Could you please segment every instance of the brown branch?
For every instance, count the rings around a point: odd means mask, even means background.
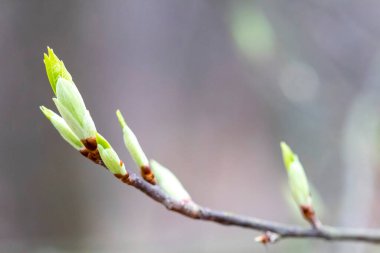
[[[227,212],[214,210],[200,206],[193,202],[185,202],[177,201],[173,199],[161,190],[159,186],[150,184],[135,174],[131,173],[124,177],[116,176],[122,181],[134,187],[147,195],[154,200],[164,205],[167,209],[181,214],[188,217],[195,219],[215,222],[224,225],[228,225],[241,227],[266,232],[271,232],[277,235],[276,241],[285,238],[304,238],[319,239],[339,241],[357,241],[378,244],[380,244],[380,230],[338,228],[321,225],[320,227],[305,228],[268,221]]]

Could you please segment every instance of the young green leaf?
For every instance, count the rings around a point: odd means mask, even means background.
[[[98,133],[96,135],[96,141],[98,145],[101,145],[105,148],[112,148],[110,144],[103,136]]]
[[[75,149],[80,150],[83,146],[82,142],[80,140],[70,128],[65,121],[65,120],[55,113],[49,109],[43,106],[40,106],[40,108],[43,113],[51,122],[60,134],[64,140],[66,140],[69,144],[75,148]]]
[[[57,82],[60,77],[70,81],[72,81],[72,78],[70,74],[65,67],[64,63],[57,57],[52,49],[48,47],[48,54],[44,53],[44,62],[48,78],[54,93],[56,93],[56,86]]]
[[[63,106],[65,106],[67,110],[69,110],[71,114],[75,117],[77,121],[80,121],[86,111],[86,107],[82,97],[74,82],[70,81],[67,80],[60,77],[57,82],[56,89],[56,95],[57,99],[61,102]]]
[[[57,82],[56,91],[57,98],[54,100],[57,106],[60,113],[67,123],[73,130],[81,140],[91,137],[94,137],[96,133],[96,128],[88,110],[87,110],[82,97],[74,83],[63,78],[59,78]]]

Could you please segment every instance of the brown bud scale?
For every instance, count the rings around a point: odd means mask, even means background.
[[[97,146],[96,137],[88,137],[90,138],[82,139],[81,141],[86,148],[91,151],[95,151],[97,148]]]
[[[114,174],[115,177],[119,179],[123,182],[129,185],[131,185],[131,183],[128,172],[127,173],[126,175],[116,174]]]
[[[105,165],[100,156],[99,152],[97,148],[97,144],[96,139],[95,137],[89,137],[89,138],[81,140],[81,141],[84,145],[84,147],[79,150],[80,153],[87,158],[95,163],[100,165],[105,166]]]
[[[157,184],[156,183],[156,181],[153,173],[149,166],[141,166],[141,175],[144,179],[146,181],[153,185]]]
[[[301,211],[304,217],[312,226],[316,228],[320,227],[321,224],[317,217],[315,212],[312,206],[308,205],[304,205],[300,206]]]

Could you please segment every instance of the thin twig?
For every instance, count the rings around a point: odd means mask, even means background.
[[[162,191],[159,186],[150,184],[134,173],[129,173],[128,177],[121,180],[122,181],[136,188],[144,193],[154,200],[164,205],[167,209],[181,214],[190,218],[215,222],[224,225],[228,225],[241,227],[265,232],[269,231],[278,235],[278,239],[275,241],[286,238],[305,238],[329,240],[340,241],[357,241],[376,244],[380,244],[380,230],[360,229],[337,228],[322,225],[317,228],[305,228],[263,220],[255,218],[231,213],[223,211],[219,211],[200,206],[192,201],[189,202],[177,201],[172,198]]]

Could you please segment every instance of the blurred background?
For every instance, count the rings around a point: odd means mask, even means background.
[[[85,159],[64,142],[38,109],[39,104],[55,110],[51,98],[53,94],[47,79],[42,59],[47,46],[52,47],[65,63],[80,90],[100,132],[108,139],[132,171],[134,166],[124,146],[115,111],[119,108],[138,137],[147,154],[168,167],[179,177],[197,203],[214,208],[270,220],[307,226],[288,199],[285,172],[278,143],[283,139],[297,152],[315,189],[313,193],[319,215],[324,223],[340,226],[376,228],[380,226],[379,186],[380,44],[380,2],[372,0],[354,1],[332,0],[234,1],[196,0],[189,1],[153,0],[104,1],[0,0],[0,232],[0,252],[63,252],[156,252],[378,252],[379,248],[361,244],[300,240],[287,240],[268,248],[254,243],[255,231],[192,220],[170,212],[141,193],[120,183],[109,173]]]

